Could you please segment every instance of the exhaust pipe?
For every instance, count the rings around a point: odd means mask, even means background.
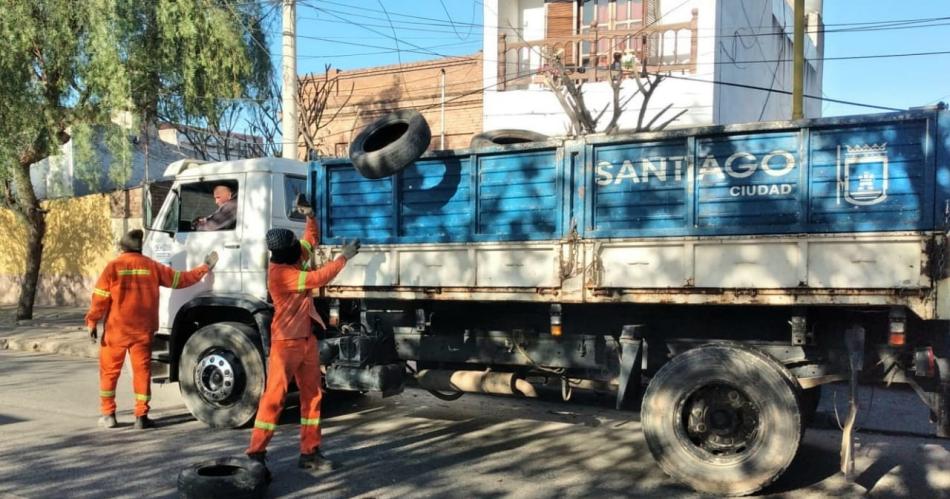
[[[510,395],[518,395],[536,399],[538,395],[533,385],[527,381],[518,377],[515,373],[476,371],[456,371],[432,369],[425,369],[418,372],[416,378],[419,386],[427,390],[456,392]]]

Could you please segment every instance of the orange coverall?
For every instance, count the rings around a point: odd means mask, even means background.
[[[301,242],[301,257],[296,265],[270,263],[268,270],[268,287],[275,309],[271,330],[271,344],[266,386],[260,402],[249,447],[245,452],[249,454],[264,452],[274,433],[284,402],[290,380],[295,378],[300,394],[300,454],[311,454],[321,445],[320,410],[322,395],[317,341],[312,332],[313,321],[325,329],[325,324],[316,311],[312,297],[312,291],[326,285],[342,270],[347,260],[341,256],[316,270],[308,271],[310,251],[317,245],[318,231],[314,217],[308,217],[304,238]]]
[[[100,386],[101,412],[106,416],[116,411],[115,390],[125,356],[129,353],[133,371],[133,387],[136,398],[134,412],[136,417],[148,414],[150,395],[150,366],[152,337],[158,326],[158,304],[159,286],[175,289],[187,287],[197,283],[209,270],[206,264],[185,272],[176,271],[137,252],[125,252],[106,265],[94,288],[90,310],[84,318],[88,329],[94,328],[97,322],[105,318],[103,330],[100,336]]]

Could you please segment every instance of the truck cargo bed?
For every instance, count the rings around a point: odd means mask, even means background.
[[[365,249],[326,292],[329,296],[348,297],[507,300],[574,302],[824,304],[907,305],[926,319],[938,316],[931,261],[942,258],[947,201],[950,196],[950,169],[947,164],[948,114],[942,111],[919,111],[844,118],[688,129],[657,133],[600,137],[429,154],[393,177],[365,180],[343,159],[312,163],[309,186],[320,208],[323,243],[333,245],[354,237],[362,238]]]

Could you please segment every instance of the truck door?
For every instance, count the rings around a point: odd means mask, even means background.
[[[306,193],[306,177],[279,173],[268,174],[258,173],[248,173],[247,181],[252,189],[257,189],[263,193],[271,193],[269,198],[263,194],[259,196],[255,194],[249,203],[256,203],[258,207],[246,209],[247,215],[244,219],[245,226],[242,249],[243,285],[244,293],[264,300],[267,296],[266,274],[269,258],[269,253],[266,247],[266,231],[270,228],[288,228],[300,237],[304,232],[305,218],[295,211],[294,202],[298,193]],[[273,203],[266,208],[268,202]]]
[[[170,328],[178,309],[197,295],[211,291],[216,294],[227,293],[236,294],[242,291],[241,253],[242,219],[245,215],[244,174],[181,179],[168,196],[158,220],[157,228],[167,232],[156,232],[150,236],[145,250],[147,255],[177,270],[191,269],[201,264],[209,252],[218,251],[219,261],[211,275],[192,287],[173,291],[162,287],[160,294],[159,328]],[[203,224],[198,221],[207,218],[220,209],[215,199],[215,188],[225,186],[230,189],[237,205],[236,218],[233,224]],[[221,221],[221,216],[212,217],[216,223]]]

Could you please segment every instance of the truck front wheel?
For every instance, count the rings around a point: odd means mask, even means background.
[[[675,357],[658,371],[645,392],[641,413],[642,427],[651,452],[662,469],[673,478],[701,492],[723,495],[746,495],[766,487],[779,477],[791,463],[798,449],[802,432],[802,419],[797,385],[781,364],[758,351],[730,345],[710,345],[687,351]]]
[[[258,335],[254,329],[242,323],[225,322],[208,325],[195,332],[187,341],[182,352],[179,365],[179,380],[181,394],[190,412],[200,421],[214,428],[236,428],[247,424],[255,415],[260,397],[264,388],[265,376],[263,356],[253,340]]]

